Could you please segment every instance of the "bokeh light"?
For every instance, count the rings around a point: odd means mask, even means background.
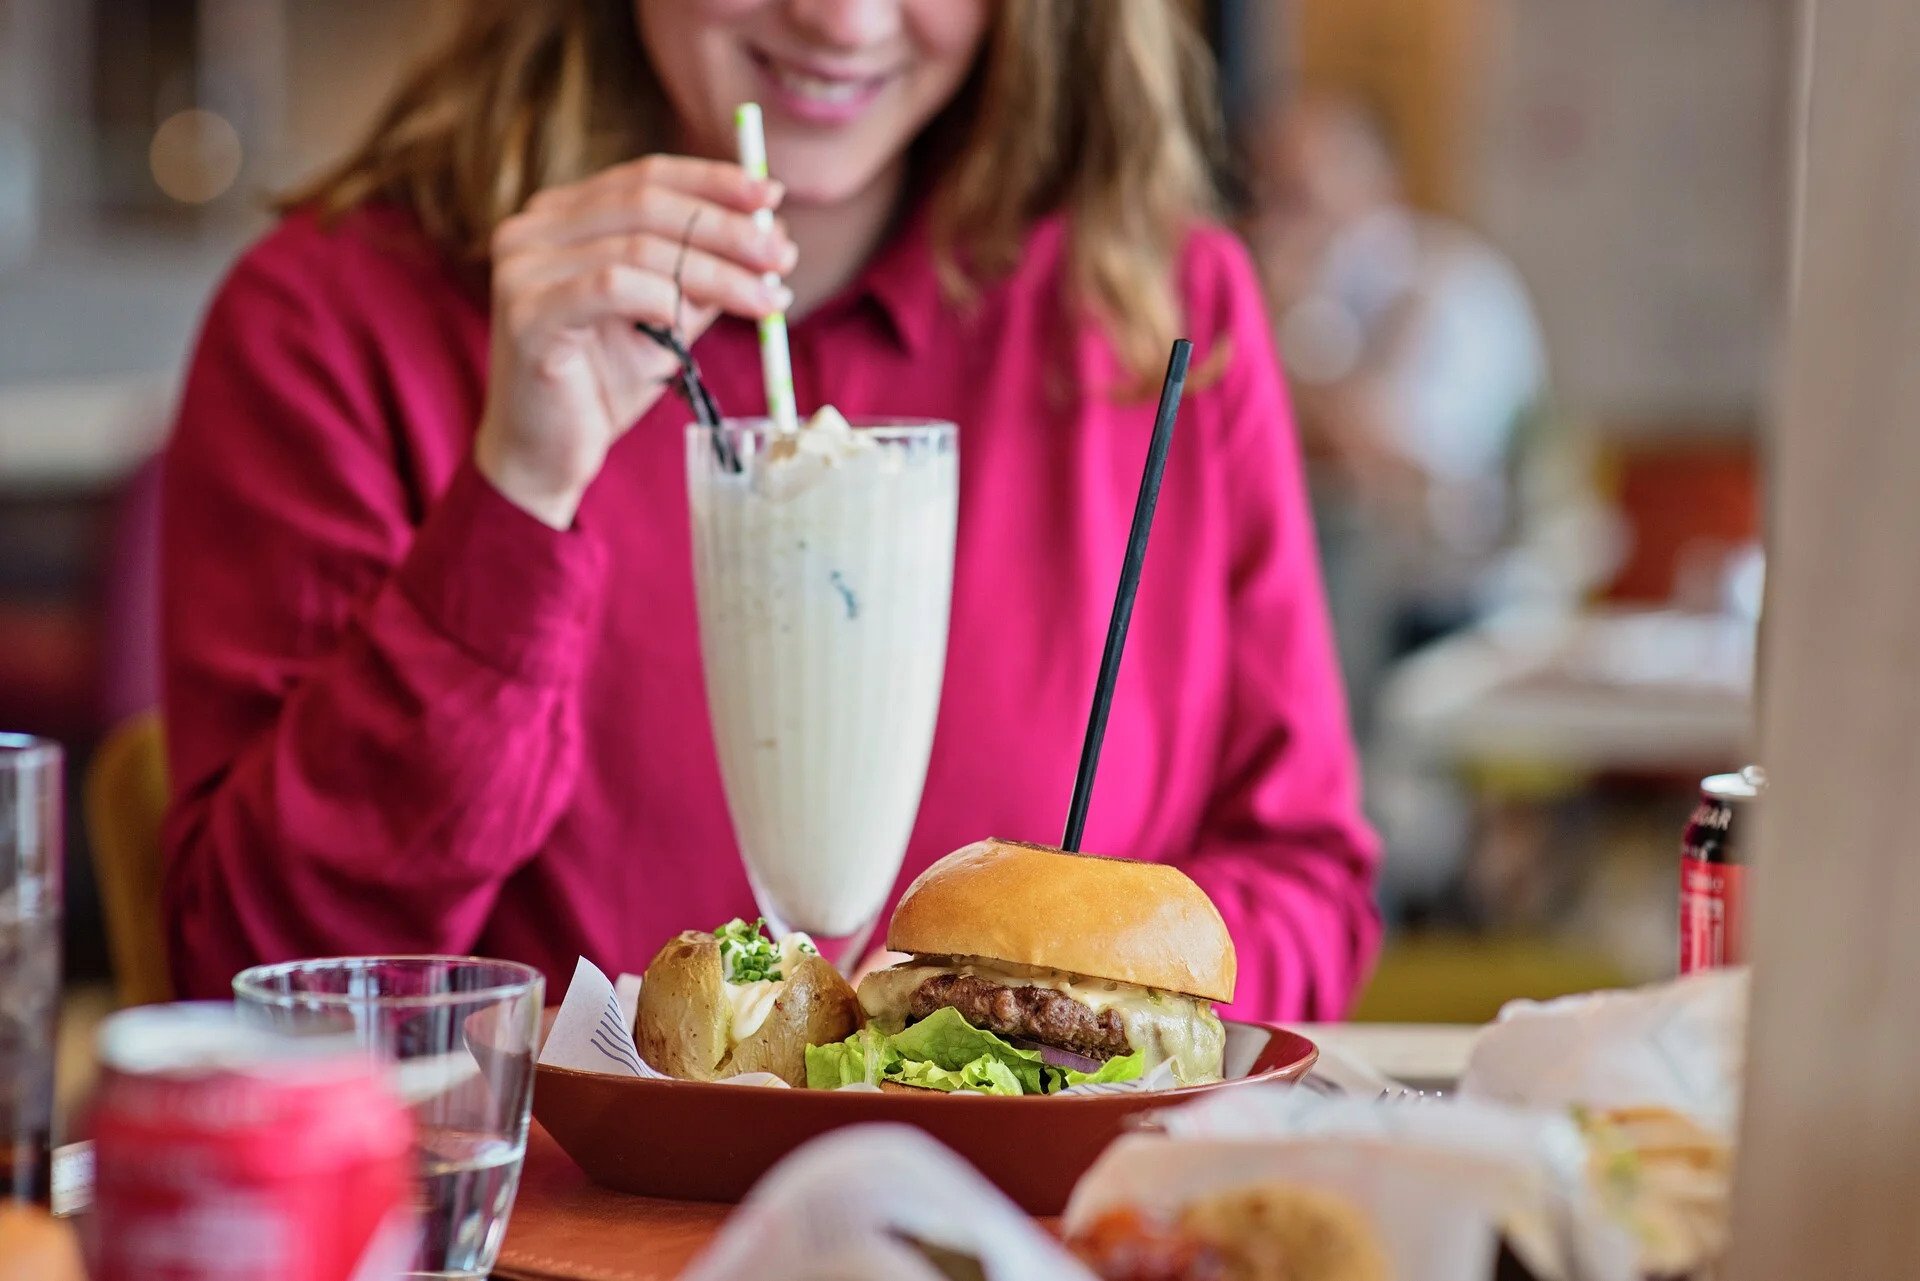
[[[243,142],[232,124],[217,113],[197,108],[180,111],[167,118],[156,131],[150,146],[150,168],[157,186],[171,198],[186,204],[205,204],[218,198],[231,188],[240,173],[244,156]]]

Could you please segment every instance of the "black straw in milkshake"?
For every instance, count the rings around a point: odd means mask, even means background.
[[[680,243],[673,275],[676,293],[671,324],[658,325],[642,321],[633,322],[634,328],[674,355],[679,366],[677,374],[668,381],[675,382],[699,424],[708,428],[715,455],[724,470],[737,473],[741,470],[740,460],[725,436],[722,425],[723,415],[702,377],[686,340],[681,322],[684,300],[683,272],[692,234],[701,212],[697,209],[690,218]]]
[[[1098,761],[1135,598],[1137,594],[1152,522],[1192,350],[1192,342],[1181,338],[1174,343],[1160,399],[1113,610],[1110,621],[1061,849],[1072,852],[1080,848]]]

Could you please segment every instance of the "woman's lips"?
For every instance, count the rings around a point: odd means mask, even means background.
[[[841,125],[856,119],[876,101],[892,78],[892,74],[855,77],[821,72],[757,52],[752,56],[766,90],[765,105],[798,122],[820,125]]]

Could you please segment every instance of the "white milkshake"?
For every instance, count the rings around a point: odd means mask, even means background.
[[[702,650],[713,734],[737,839],[762,910],[778,935],[800,929],[849,953],[863,946],[899,871],[923,787],[944,670],[957,518],[957,434],[952,424],[898,423],[852,428],[829,408],[795,433],[780,435],[764,420],[729,421],[723,430],[740,470],[731,470],[707,428],[688,428],[688,478]]]

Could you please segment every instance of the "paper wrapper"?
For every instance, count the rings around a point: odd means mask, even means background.
[[[763,1177],[716,1239],[684,1275],[685,1281],[764,1281],[774,1277],[808,1281],[939,1281],[942,1275],[906,1239],[978,1258],[989,1281],[1097,1281],[1008,1199],[957,1156],[916,1129],[896,1124],[847,1127],[806,1144]]]
[[[1566,1109],[1575,1106],[1597,1109],[1663,1106],[1676,1110],[1730,1141],[1734,1135],[1739,1105],[1749,980],[1744,968],[1702,972],[1651,988],[1568,997],[1548,1002],[1513,1002],[1476,1038],[1460,1088],[1462,1095],[1535,1108]]]
[[[1137,1134],[1112,1145],[1076,1188],[1064,1221],[1069,1236],[1083,1229],[1107,1211],[1129,1207],[1172,1218],[1191,1201],[1268,1181],[1295,1184],[1342,1196],[1366,1215],[1391,1265],[1394,1281],[1488,1281],[1498,1245],[1486,1198],[1472,1174],[1464,1175],[1457,1164],[1422,1153],[1349,1140],[1317,1139],[1257,1143],[1231,1139],[1181,1140]]]
[[[1396,1281],[1487,1281],[1502,1232],[1536,1277],[1589,1281],[1632,1281],[1634,1246],[1625,1233],[1602,1217],[1584,1183],[1585,1144],[1569,1117],[1465,1101],[1404,1101],[1319,1095],[1304,1089],[1255,1086],[1152,1115],[1155,1132],[1129,1137],[1109,1148],[1076,1188],[1066,1214],[1070,1232],[1106,1209],[1124,1205],[1171,1213],[1196,1198],[1267,1180],[1299,1183],[1346,1197],[1369,1216],[1395,1267]]]
[[[1592,1182],[1615,1219],[1633,1226],[1642,1266],[1652,1274],[1700,1274],[1725,1252],[1730,1216],[1732,1153],[1740,1101],[1749,983],[1747,970],[1729,969],[1703,972],[1653,987],[1564,998],[1546,1003],[1514,1002],[1476,1039],[1461,1086],[1462,1095],[1537,1108],[1602,1114],[1591,1143],[1597,1169]]]
[[[668,1079],[640,1058],[631,1029],[643,978],[623,973],[617,981],[609,981],[602,970],[583,957],[578,959],[574,974],[539,1057],[541,1065],[620,1076]],[[1165,1062],[1135,1081],[1081,1086],[1059,1092],[1063,1095],[1108,1094],[1173,1088],[1171,1065]],[[1244,1076],[1261,1047],[1252,1038],[1234,1036],[1230,1028],[1227,1052],[1228,1072]],[[728,1077],[718,1083],[788,1088],[785,1081],[770,1073],[760,1072]],[[877,1092],[878,1086],[854,1084],[842,1089]]]
[[[640,976],[624,974],[614,983],[596,966],[582,956],[538,1059],[541,1065],[620,1076],[669,1079],[642,1060],[635,1045],[632,1024],[641,986]],[[721,1083],[788,1088],[786,1082],[771,1073],[760,1072],[728,1077]]]

